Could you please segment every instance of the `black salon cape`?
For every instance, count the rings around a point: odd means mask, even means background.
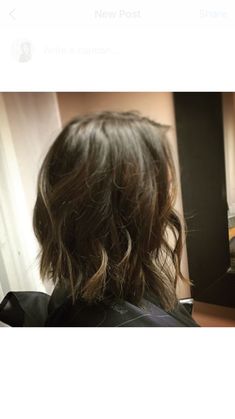
[[[157,299],[153,298],[144,299],[141,308],[125,301],[120,301],[110,304],[101,303],[91,306],[78,299],[74,304],[64,291],[56,287],[52,295],[40,292],[9,292],[0,304],[0,321],[10,326],[17,327],[193,327],[198,326],[194,321],[182,304],[178,303],[177,307],[170,313],[165,312],[161,307]]]

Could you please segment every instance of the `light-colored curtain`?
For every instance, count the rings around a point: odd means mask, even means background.
[[[54,139],[61,127],[60,117],[57,105],[56,95],[52,93],[1,93],[0,98],[0,295],[0,299],[10,290],[45,290],[39,277],[37,257],[38,247],[32,228],[32,216],[36,193],[36,179],[41,162],[49,146]]]

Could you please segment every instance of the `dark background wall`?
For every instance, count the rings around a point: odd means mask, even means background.
[[[193,281],[192,294],[195,300],[230,306],[235,306],[235,275],[230,272],[230,258],[229,251],[225,171],[223,129],[222,106],[222,95],[218,93],[197,93],[175,93],[174,97],[179,157],[181,169],[181,181],[184,212],[188,229],[187,242],[187,247],[190,277]]]

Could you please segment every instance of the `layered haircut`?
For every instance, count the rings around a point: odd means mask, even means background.
[[[182,229],[180,220],[174,209],[174,204],[176,191],[174,167],[166,135],[168,127],[159,124],[135,112],[102,112],[79,117],[70,122],[61,132],[49,150],[42,165],[38,179],[38,189],[33,219],[34,231],[40,244],[40,270],[42,279],[50,279],[59,286],[66,287],[73,299],[80,298],[91,304],[107,299],[123,299],[137,305],[147,293],[157,296],[163,308],[168,311],[173,309],[176,303],[176,285],[179,278],[184,279],[180,269],[182,246]]]

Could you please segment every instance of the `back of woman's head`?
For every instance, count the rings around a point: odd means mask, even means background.
[[[39,173],[37,198],[34,211],[34,230],[41,246],[40,267],[42,278],[52,279],[54,283],[66,287],[74,298],[79,297],[91,304],[106,298],[120,298],[138,305],[146,292],[156,295],[166,310],[172,309],[176,302],[176,278],[181,277],[180,264],[182,241],[180,220],[173,209],[175,194],[174,181],[175,177],[173,164],[166,137],[166,128],[134,112],[105,112],[79,117],[68,124],[54,142],[46,156]],[[169,233],[172,237],[169,245]]]

